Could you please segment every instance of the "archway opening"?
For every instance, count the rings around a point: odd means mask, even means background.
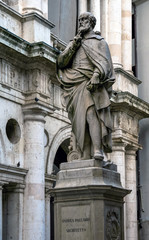
[[[69,138],[67,139],[66,139],[62,142],[57,151],[55,157],[53,167],[53,174],[55,174],[56,175],[60,168],[60,164],[64,162],[67,162],[67,155],[69,151],[68,146],[69,148],[70,142],[70,138]]]
[[[69,151],[68,146],[69,148],[70,142],[70,138],[69,138],[67,139],[66,139],[62,142],[57,151],[54,159],[53,170],[53,174],[55,175],[59,172],[60,168],[60,164],[64,162],[67,162],[67,155]],[[54,199],[55,198],[51,197],[50,202],[50,206],[51,212],[50,217],[51,215],[51,239],[54,239]]]

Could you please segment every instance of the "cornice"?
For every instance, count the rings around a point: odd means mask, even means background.
[[[114,112],[114,110],[119,111],[124,111],[129,113],[133,115],[137,115],[137,116],[139,120],[144,118],[148,118],[149,116],[149,103],[148,103],[132,94],[128,92],[114,92],[111,99],[111,108]]]
[[[2,27],[0,27],[0,49],[1,47],[4,52],[4,48],[7,48],[10,52],[10,48],[11,48],[11,52],[15,51],[15,54],[18,54],[18,57],[23,57],[23,61],[25,61],[24,57],[33,58],[37,57],[42,58],[51,62],[56,63],[56,59],[59,52],[57,49],[49,45],[44,42],[30,43],[19,37],[13,33]]]
[[[23,168],[13,166],[2,164],[0,164],[0,176],[1,182],[7,183],[11,182],[24,184],[25,178],[27,174],[28,170]]]

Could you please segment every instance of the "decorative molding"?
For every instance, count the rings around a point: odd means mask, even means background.
[[[4,47],[10,48],[11,46],[11,51],[15,53],[16,57],[20,58],[18,59],[22,58],[22,60],[27,62],[27,58],[26,60],[25,57],[29,58],[33,57],[40,57],[41,62],[43,58],[53,63],[56,63],[56,59],[58,54],[59,54],[59,50],[43,42],[30,43],[21,38],[4,28],[0,26],[0,46],[3,50]]]
[[[149,117],[149,103],[146,102],[132,94],[128,92],[114,92],[111,99],[111,109],[114,111],[123,111],[132,114],[140,120],[140,119],[147,118]]]
[[[25,70],[24,70],[9,63],[5,60],[0,58],[0,84],[1,82],[3,86],[5,86],[23,91],[24,89],[24,80]]]
[[[38,103],[33,103],[31,104],[27,104],[23,105],[22,110],[24,114],[24,121],[39,121],[45,123],[45,119],[44,119],[46,115],[53,113],[53,109],[51,109],[47,107],[42,104]]]
[[[5,183],[4,184],[8,183],[7,184],[10,182],[13,183],[25,184],[25,178],[27,174],[28,170],[23,168],[11,166],[3,164],[0,164],[0,181]]]
[[[117,73],[120,73],[124,75],[125,77],[126,75],[126,79],[127,78],[137,85],[141,84],[143,82],[137,78],[132,74],[131,74],[127,71],[126,71],[122,68],[116,68],[113,70]]]

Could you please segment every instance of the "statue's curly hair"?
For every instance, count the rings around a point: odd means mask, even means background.
[[[92,13],[88,12],[87,12],[89,17],[92,28],[94,28],[96,24],[96,19]]]
[[[79,16],[86,15],[87,15],[90,21],[92,28],[94,28],[96,24],[96,19],[92,13],[90,12],[85,12],[83,13]]]

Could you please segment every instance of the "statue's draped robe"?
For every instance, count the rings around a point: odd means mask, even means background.
[[[77,50],[68,66],[60,69],[58,69],[58,77],[63,87],[64,91],[64,96],[66,103],[66,108],[68,112],[68,116],[71,121],[72,125],[72,130],[81,149],[83,152],[86,124],[86,116],[87,110],[90,106],[94,106],[98,117],[99,123],[101,127],[102,140],[102,144],[106,152],[111,152],[111,137],[112,123],[111,119],[109,105],[110,107],[110,101],[108,92],[114,82],[114,77],[112,63],[110,54],[108,46],[101,36],[93,34],[87,38],[82,40],[81,45]],[[91,92],[87,90],[87,85],[94,73],[94,71],[99,72],[101,76],[99,80],[100,84],[99,88],[95,92]],[[69,51],[70,43],[62,54],[65,55]]]

